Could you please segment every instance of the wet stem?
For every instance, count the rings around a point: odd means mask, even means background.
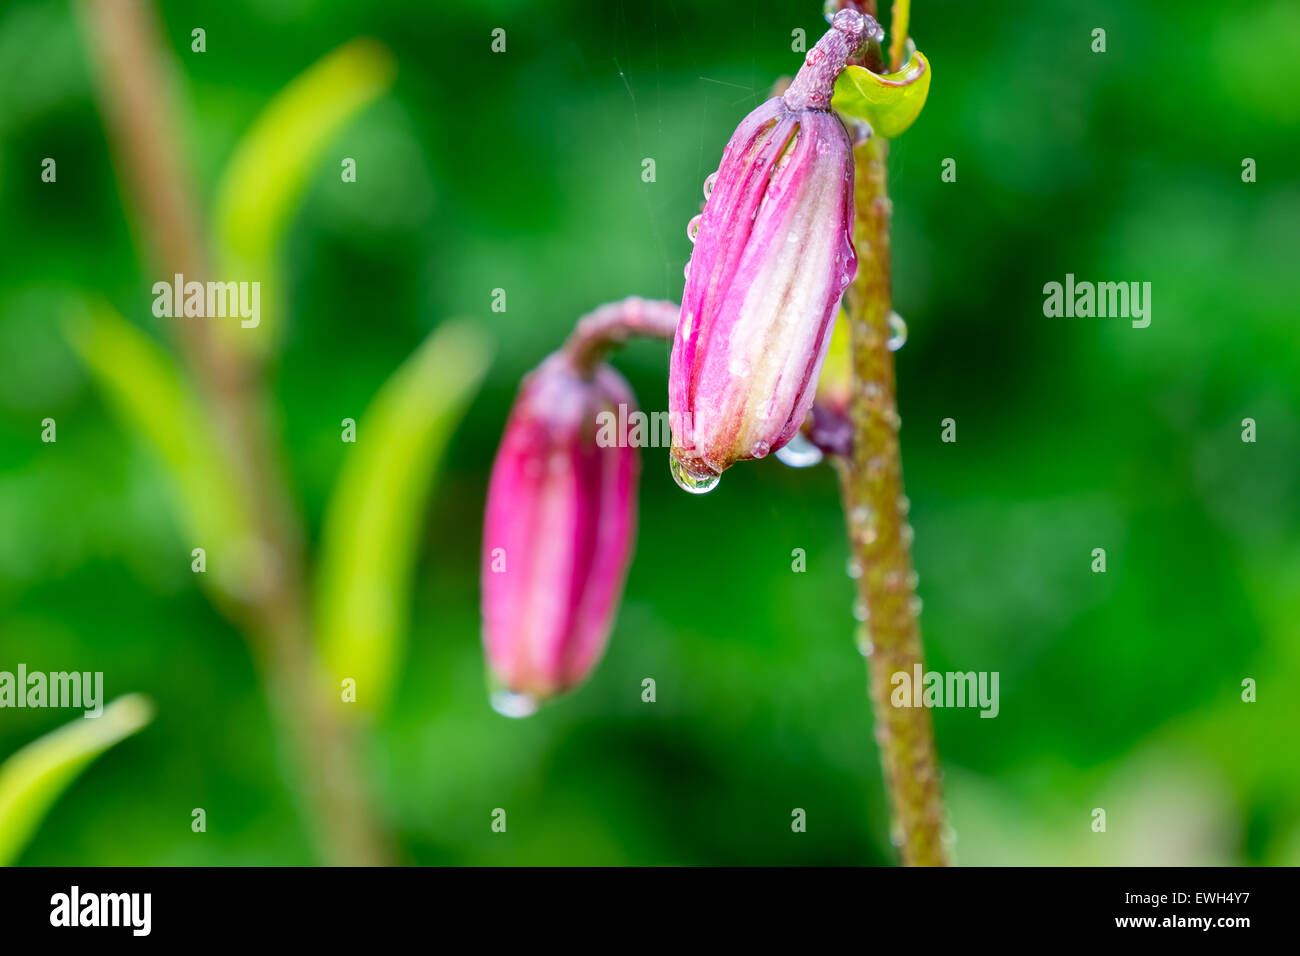
[[[853,379],[851,414],[854,434],[852,457],[836,458],[853,560],[861,575],[857,578],[858,641],[869,661],[869,687],[885,785],[893,815],[891,835],[905,866],[941,866],[950,863],[944,836],[946,817],[930,710],[923,707],[894,707],[891,702],[891,676],[901,671],[912,677],[916,664],[924,670],[911,551],[911,531],[902,477],[894,355],[887,347],[891,306],[890,202],[887,192],[887,140],[874,136],[855,148],[855,211],[854,240],[859,262],[858,275],[846,294]]]

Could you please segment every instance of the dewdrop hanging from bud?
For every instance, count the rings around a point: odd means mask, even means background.
[[[764,457],[792,440],[808,414],[843,292],[856,275],[857,261],[852,242],[853,159],[848,133],[830,107],[835,78],[866,39],[884,35],[873,18],[845,9],[834,16],[831,28],[808,54],[803,67],[784,94],[761,105],[742,121],[726,148],[698,226],[672,354],[669,386],[670,420],[673,429],[672,472],[683,489],[698,493],[714,487],[721,472],[737,461]]]
[[[513,717],[530,715],[541,701],[578,686],[591,673],[604,651],[622,594],[635,533],[639,450],[625,441],[601,442],[598,422],[604,412],[624,421],[636,408],[635,398],[622,375],[602,361],[605,351],[632,336],[671,337],[677,321],[677,305],[634,298],[599,309],[579,322],[571,340],[526,377],[513,407],[492,470],[486,505],[481,572],[484,653],[495,685],[491,702],[499,712]]]

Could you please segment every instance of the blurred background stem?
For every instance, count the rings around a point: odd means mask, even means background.
[[[876,134],[854,148],[854,237],[859,271],[846,296],[851,349],[853,446],[851,456],[836,458],[858,589],[855,617],[859,620],[858,643],[869,662],[869,685],[886,789],[893,813],[891,835],[904,865],[933,866],[950,863],[943,837],[946,821],[931,713],[926,707],[896,707],[891,704],[891,675],[904,671],[911,682],[917,665],[924,672],[908,511],[902,476],[894,354],[890,349],[892,298],[890,236],[891,203],[887,187],[888,140]],[[857,4],[859,10],[875,15],[875,3]]]
[[[168,327],[202,392],[220,438],[222,456],[240,502],[248,509],[255,537],[242,552],[241,587],[218,599],[223,611],[247,634],[286,747],[300,774],[299,798],[305,806],[322,861],[337,865],[374,865],[390,861],[390,851],[372,812],[355,731],[340,720],[337,692],[326,686],[312,640],[302,529],[281,461],[260,365],[204,319],[168,319]],[[183,139],[173,98],[173,83],[152,5],[142,0],[79,0],[79,10],[94,63],[99,99],[127,206],[134,216],[147,260],[164,281],[183,273],[186,282],[210,280],[211,259],[195,202],[196,192],[176,144]],[[224,276],[228,280],[256,278]]]

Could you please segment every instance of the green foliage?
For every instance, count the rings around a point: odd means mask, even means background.
[[[326,664],[336,683],[348,678],[356,680],[357,706],[366,711],[383,707],[389,698],[406,643],[410,593],[424,502],[434,481],[443,452],[488,367],[491,349],[485,335],[471,322],[452,321],[434,331],[409,360],[393,373],[356,425],[356,442],[347,446],[347,456],[324,516],[316,593],[317,629]]]
[[[141,437],[155,453],[169,478],[178,519],[194,545],[203,547],[214,561],[211,575],[202,576],[228,595],[240,593],[248,584],[243,577],[251,537],[249,516],[244,503],[236,496],[218,435],[194,388],[182,376],[172,357],[100,299],[74,305],[65,324],[66,334],[127,433]]]
[[[278,253],[291,218],[300,201],[310,174],[317,168],[324,150],[355,116],[390,87],[396,67],[390,54],[381,44],[365,39],[352,41],[323,58],[274,96],[234,150],[217,188],[213,217],[220,275],[243,280],[258,278],[262,283],[262,335],[238,337],[240,341],[264,349],[283,335],[284,292]]]
[[[52,805],[90,763],[107,749],[146,726],[153,718],[153,705],[145,696],[133,694],[118,699],[105,707],[97,718],[80,717],[24,747],[0,765],[0,866],[10,865],[30,839]]]

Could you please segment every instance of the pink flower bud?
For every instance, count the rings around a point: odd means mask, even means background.
[[[487,500],[481,569],[483,637],[488,665],[501,689],[494,695],[493,706],[513,717],[531,713],[539,701],[575,687],[590,674],[604,650],[623,589],[634,536],[639,456],[635,447],[601,447],[597,440],[597,414],[607,410],[617,415],[619,403],[634,409],[635,399],[625,380],[608,365],[587,366],[571,348],[551,355],[525,379],[508,420],[492,472]]]
[[[671,360],[669,391],[673,474],[685,489],[698,492],[712,488],[721,472],[738,460],[761,458],[791,441],[808,414],[843,292],[855,275],[857,263],[852,238],[853,154],[845,128],[829,107],[835,78],[867,36],[879,37],[879,26],[870,18],[846,9],[835,15],[831,29],[808,54],[804,65],[784,95],[763,103],[744,119],[728,143],[701,218],[687,230],[695,238]]]

